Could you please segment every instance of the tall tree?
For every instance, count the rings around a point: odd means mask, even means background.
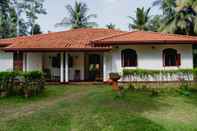
[[[168,17],[169,16],[174,15],[176,7],[176,0],[156,0],[153,2],[153,6],[159,6],[163,13],[163,15]]]
[[[136,17],[135,18],[131,16],[128,17],[132,20],[132,23],[129,24],[129,29],[131,29],[131,28],[135,30],[140,30],[140,31],[144,30],[148,30],[148,29],[147,25],[150,17],[149,18],[150,8],[147,9],[147,11],[144,7],[142,8],[137,8],[136,15]]]
[[[0,21],[1,19],[0,24],[0,36],[1,38],[5,38],[9,37],[10,32],[9,17],[9,10],[10,12],[9,4],[9,0],[1,0],[0,3]]]
[[[150,19],[147,26],[149,31],[158,32],[161,25],[161,23],[162,19],[161,21],[162,16],[158,15],[156,15],[151,18]]]
[[[30,34],[34,34],[34,27],[36,23],[36,21],[38,18],[37,14],[38,15],[43,14],[47,14],[46,9],[45,10],[43,3],[44,5],[44,0],[24,0],[24,3],[25,13],[27,17],[28,21],[28,25],[30,28]]]
[[[108,24],[105,26],[109,29],[115,29],[116,27],[116,25],[112,23]]]
[[[164,9],[163,10],[164,17],[163,18],[163,22],[159,30],[163,32],[180,34],[195,35],[197,34],[197,11],[196,13],[197,1],[195,0],[163,0],[161,5],[165,5],[164,4],[166,1],[170,3],[168,9],[171,10],[171,13],[166,13]],[[169,9],[170,8],[172,9]]]
[[[33,29],[34,30],[30,32],[33,32],[33,35],[40,34],[42,33],[41,28],[39,24],[35,24]]]
[[[89,10],[86,3],[81,2],[77,2],[77,0],[74,5],[75,6],[70,5],[70,4],[66,6],[67,11],[68,13],[68,17],[64,17],[62,21],[61,22],[56,24],[56,26],[64,26],[68,27],[68,26],[74,29],[81,28],[90,28],[98,25],[97,24],[96,22],[91,22],[90,19],[95,18],[98,16],[95,14],[89,14],[88,16],[88,10]]]

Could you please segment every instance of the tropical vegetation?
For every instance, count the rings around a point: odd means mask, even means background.
[[[147,10],[143,7],[141,8],[137,8],[136,13],[136,17],[129,16],[130,20],[132,20],[132,23],[129,24],[129,28],[131,29],[143,31],[144,29],[145,31],[148,30],[148,24],[150,16],[149,17],[150,9],[149,7]]]
[[[163,13],[163,16],[161,24],[159,29],[158,30],[162,32],[179,34],[192,35],[196,35],[197,33],[197,1],[195,0],[157,0],[152,4],[155,6],[159,6]]]
[[[21,1],[15,0],[1,0],[0,3],[0,38],[7,38],[19,36],[29,35],[34,34],[34,26],[38,25],[39,24],[35,22],[38,18],[37,14],[46,14],[46,10],[43,5],[44,1],[45,0],[19,0]]]
[[[0,72],[0,97],[17,96],[22,96],[26,97],[26,98],[34,95],[34,96],[38,95],[43,91],[45,83],[44,76],[41,72],[35,71],[31,72]]]
[[[68,15],[65,15],[69,17],[64,17],[62,21],[61,22],[56,24],[56,26],[58,26],[71,27],[72,29],[83,28],[91,28],[97,26],[97,23],[95,22],[89,21],[93,18],[95,18],[98,16],[95,14],[88,14],[88,11],[89,9],[86,3],[81,2],[77,2],[77,0],[74,5],[75,6],[73,6],[69,4],[66,7]]]
[[[106,26],[107,29],[115,29],[116,27],[116,25],[112,23],[108,24]]]

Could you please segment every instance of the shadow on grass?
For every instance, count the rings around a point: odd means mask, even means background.
[[[97,92],[99,91],[95,92],[89,93],[89,102],[91,103],[98,108],[105,110],[106,108],[106,110],[110,109],[118,112],[127,111],[129,111],[135,113],[142,113],[146,111],[159,110],[164,107],[170,107],[171,105],[167,103],[160,101],[160,97],[151,97],[150,94],[152,93],[145,91],[129,91],[125,92],[124,96],[120,98],[117,99],[116,96],[117,94],[109,89],[108,90],[104,92],[103,91]]]
[[[91,118],[86,119],[83,123],[84,119],[78,127],[80,131],[84,130],[89,131],[128,131],[166,131],[166,129],[160,125],[150,120],[143,117],[132,115],[126,113],[118,114],[114,114],[111,112],[107,112],[99,114],[99,113],[94,116],[93,115],[91,120]]]

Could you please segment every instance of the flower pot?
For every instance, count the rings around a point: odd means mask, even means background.
[[[121,77],[118,73],[110,73],[110,79],[114,81],[118,81]]]
[[[119,91],[120,89],[118,85],[118,80],[121,78],[119,74],[117,73],[110,73],[110,78],[112,81],[112,89],[115,91]]]

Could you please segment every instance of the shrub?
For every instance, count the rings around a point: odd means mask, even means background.
[[[128,88],[129,90],[134,91],[135,90],[135,86],[131,83],[129,83]]]
[[[24,95],[25,97],[34,96],[32,95],[37,95],[43,91],[44,87],[44,78],[42,73],[37,71],[32,71],[34,72],[19,73],[21,72],[0,72],[0,96],[7,96],[20,95]]]
[[[183,82],[180,87],[179,92],[181,95],[186,96],[190,96],[191,94],[190,89],[189,91],[190,86],[186,83]]]
[[[154,97],[159,96],[160,91],[157,89],[155,88],[151,90],[151,96]]]

